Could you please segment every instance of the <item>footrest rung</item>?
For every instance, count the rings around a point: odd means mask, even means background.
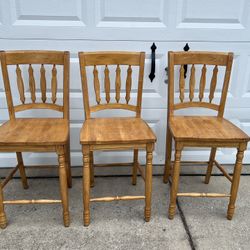
[[[228,194],[214,193],[177,193],[177,196],[180,197],[201,197],[216,198],[230,197],[232,195]]]
[[[216,166],[222,173],[230,182],[232,182],[232,178],[220,164],[215,160],[214,161],[214,162]]]
[[[100,164],[94,164],[94,167],[120,167],[133,166],[133,162],[130,162],[126,163],[114,163]]]
[[[24,204],[53,204],[62,203],[62,201],[60,200],[55,200],[43,199],[40,199],[36,200],[9,200],[3,201],[3,204],[17,205]]]
[[[137,169],[139,170],[140,174],[144,181],[145,181],[145,172],[139,163],[137,165]]]
[[[92,202],[108,202],[120,200],[134,200],[145,199],[145,196],[116,196],[112,197],[108,197],[92,198],[89,200]]]
[[[180,162],[182,166],[182,164],[188,164],[186,165],[192,164],[196,164],[200,165],[198,164],[205,165],[206,165],[210,162],[206,161],[182,161]],[[174,161],[171,161],[172,164],[174,164]]]
[[[19,168],[19,167],[18,163],[14,169],[12,169],[12,171],[10,173],[4,180],[1,184],[2,188],[4,188],[7,184],[13,177],[15,173],[16,173]]]

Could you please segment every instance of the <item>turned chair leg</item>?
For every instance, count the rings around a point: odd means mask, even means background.
[[[94,158],[93,151],[90,151],[90,186],[91,188],[94,187],[95,183],[94,185]]]
[[[69,138],[65,148],[66,149],[65,152],[66,150],[65,155],[65,164],[67,176],[67,184],[68,188],[71,188],[72,186],[72,181],[71,168],[71,164],[70,149],[70,140]]]
[[[238,189],[239,185],[241,172],[242,168],[242,162],[244,154],[244,150],[246,149],[246,144],[241,144],[239,148],[237,153],[235,166],[234,169],[232,184],[231,186],[230,199],[228,207],[227,215],[227,219],[230,220],[233,218],[235,208],[235,204],[237,196]]]
[[[166,144],[166,149],[165,160],[165,164],[163,180],[164,183],[168,183],[170,174],[171,174],[171,161],[172,145],[172,138],[171,133],[169,129],[167,129]]]
[[[25,168],[23,162],[22,153],[20,152],[16,152],[17,159],[18,163],[18,166],[22,182],[23,187],[24,189],[28,189],[29,186],[28,185],[27,179],[25,171]]]
[[[67,184],[68,186],[67,179],[67,174],[65,160],[65,151],[63,146],[59,147],[58,146],[57,152],[58,156],[59,168],[59,173],[60,189],[62,202],[63,212],[63,216],[64,226],[67,227],[69,226],[70,222],[69,212],[68,197],[68,189]]]
[[[176,146],[175,153],[175,158],[173,170],[172,177],[172,183],[170,193],[170,202],[168,216],[169,219],[173,219],[175,214],[176,208],[176,202],[178,189],[180,170],[180,163],[181,157],[182,147],[180,144],[176,143],[175,148]]]
[[[7,224],[6,213],[5,215],[3,200],[3,192],[2,187],[0,182],[0,228],[2,229],[6,228]]]
[[[83,204],[84,210],[83,214],[84,222],[84,226],[88,226],[90,223],[90,153],[89,146],[84,146],[82,147],[83,159]]]
[[[212,172],[214,160],[215,158],[217,148],[212,148],[210,154],[209,162],[208,164],[205,180],[205,184],[208,184],[209,183]]]
[[[137,173],[138,157],[138,149],[134,149],[133,165],[132,170],[132,185],[136,185],[137,181]]]
[[[152,160],[153,156],[152,151],[153,153],[154,144],[148,144],[146,148],[146,167],[145,186],[145,208],[144,217],[146,222],[149,222],[151,215],[151,205],[152,187]]]

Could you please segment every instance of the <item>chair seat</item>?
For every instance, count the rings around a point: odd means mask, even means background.
[[[138,118],[92,118],[94,119],[89,119],[84,122],[83,125],[80,136],[80,140],[81,144],[109,144],[138,143],[147,143],[156,141],[156,137],[151,129],[142,119]]]
[[[0,146],[7,145],[41,145],[39,146],[48,145],[61,145],[66,143],[68,138],[69,132],[69,128],[68,121],[58,118],[34,118],[36,119],[30,118],[19,118],[14,120],[10,120],[2,125],[0,128]]]
[[[170,118],[169,122],[170,130],[173,136],[176,140],[180,140],[191,141],[194,139],[199,139],[203,141],[222,142],[238,142],[249,141],[249,136],[236,126],[229,121],[223,118],[208,116],[176,116]]]

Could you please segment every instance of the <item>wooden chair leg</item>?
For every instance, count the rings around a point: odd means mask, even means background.
[[[165,164],[163,180],[164,183],[168,183],[170,174],[171,172],[171,161],[172,145],[172,138],[171,133],[169,129],[167,129],[166,142],[166,149],[165,160]]]
[[[59,171],[60,189],[62,202],[63,212],[63,216],[64,226],[67,227],[69,226],[70,222],[69,212],[68,197],[67,177],[67,176],[65,160],[65,150],[63,146],[61,146],[57,148],[58,159],[59,165]]]
[[[89,146],[84,146],[82,147],[83,159],[83,204],[84,210],[83,214],[84,222],[84,226],[88,226],[90,223],[90,153]]]
[[[138,149],[134,149],[133,165],[132,170],[132,185],[136,185],[137,181],[137,173],[138,157]]]
[[[173,219],[175,214],[176,206],[176,202],[178,189],[180,170],[180,165],[182,146],[178,143],[176,143],[175,148],[175,158],[173,170],[172,179],[172,183],[170,193],[170,202],[168,216],[169,219]]]
[[[16,152],[17,159],[18,163],[19,170],[22,182],[23,187],[24,189],[28,189],[29,186],[28,185],[27,179],[25,171],[25,168],[23,162],[22,153],[20,152]]]
[[[239,185],[241,172],[242,168],[242,162],[244,154],[244,150],[246,149],[246,144],[242,144],[238,149],[237,155],[236,157],[236,161],[234,169],[233,178],[231,188],[229,206],[228,204],[227,219],[230,220],[234,217],[233,216],[235,208],[235,204],[237,196],[238,189]]]
[[[70,139],[68,139],[68,143],[67,143],[65,148],[66,150],[65,155],[66,160],[65,164],[67,176],[67,184],[68,188],[71,188],[72,187],[72,183],[71,168],[71,164],[70,149]]]
[[[154,144],[148,144],[146,150],[146,167],[145,186],[145,208],[144,217],[146,222],[148,222],[150,220],[151,214],[151,205],[152,187],[152,160],[153,156],[152,154],[154,146]]]
[[[209,183],[212,172],[214,160],[215,158],[217,148],[212,148],[210,154],[209,162],[208,164],[205,180],[205,184],[208,184]]]
[[[5,215],[3,200],[3,192],[2,187],[0,182],[0,228],[2,229],[6,228],[7,224],[6,213]]]
[[[94,187],[94,158],[93,151],[91,151],[90,154],[90,186],[91,188]]]

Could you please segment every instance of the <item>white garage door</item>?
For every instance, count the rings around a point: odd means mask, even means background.
[[[79,142],[79,132],[84,119],[77,53],[81,51],[112,50],[147,51],[142,116],[151,125],[158,138],[154,159],[155,163],[163,163],[165,146],[166,106],[167,106],[165,81],[166,53],[170,50],[181,50],[187,41],[192,50],[234,51],[235,56],[230,88],[226,108],[225,116],[250,135],[250,17],[250,1],[246,0],[167,0],[81,0],[45,0],[41,1],[25,0],[0,0],[0,50],[27,49],[38,49],[69,50],[71,54],[71,87],[70,91],[71,137],[72,161],[73,165],[81,165],[81,156]],[[27,163],[56,164],[56,157],[52,154],[42,154],[30,153],[24,155]],[[129,152],[117,153],[105,152],[97,154],[98,161],[126,161],[131,157]],[[156,79],[151,83],[148,77],[150,70],[150,47],[152,42],[156,42]],[[206,159],[209,153],[207,149],[197,150],[185,150],[184,159]],[[8,118],[2,80],[0,75],[0,116],[1,122]],[[218,158],[223,162],[231,163],[235,160],[232,154],[233,150],[223,149],[218,152]],[[7,166],[15,164],[15,154],[1,154],[0,166]],[[245,156],[245,162],[250,162],[250,147]],[[142,153],[141,160],[145,161]]]

